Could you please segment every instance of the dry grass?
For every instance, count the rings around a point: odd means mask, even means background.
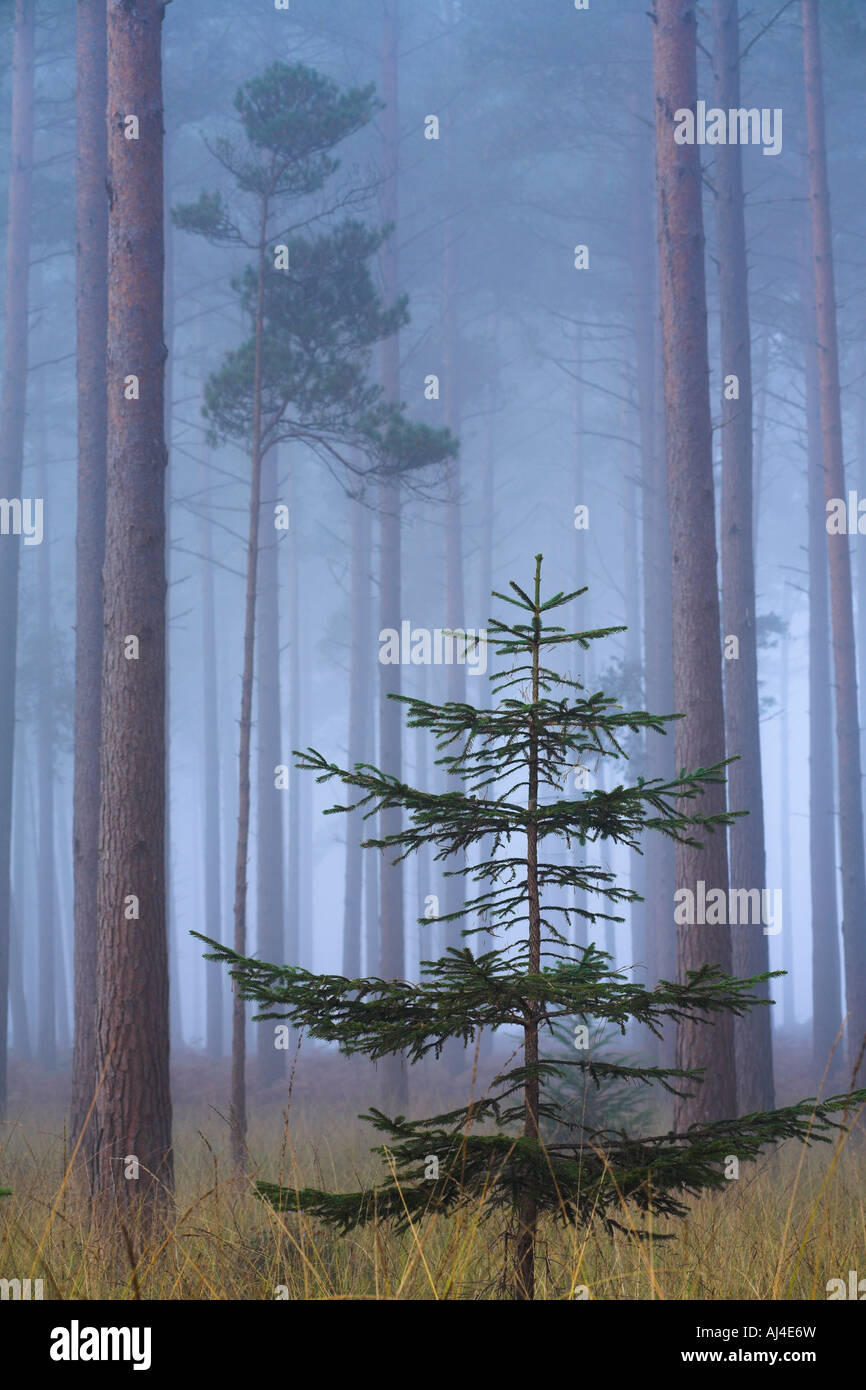
[[[43,1278],[45,1298],[271,1300],[282,1287],[290,1299],[485,1299],[503,1297],[500,1285],[504,1237],[496,1221],[484,1221],[477,1210],[452,1218],[433,1218],[398,1238],[386,1226],[342,1236],[310,1218],[273,1213],[252,1195],[250,1179],[231,1179],[226,1122],[215,1108],[225,1097],[222,1073],[197,1067],[197,1084],[175,1085],[186,1101],[176,1109],[176,1205],[161,1239],[141,1243],[132,1232],[133,1254],[105,1258],[98,1228],[69,1171],[62,1104],[46,1095],[19,1104],[17,1117],[0,1129],[0,1176],[14,1193],[0,1204],[0,1278]],[[791,1143],[755,1165],[744,1165],[724,1191],[694,1201],[687,1221],[658,1223],[656,1235],[675,1234],[678,1239],[645,1241],[597,1230],[544,1226],[539,1251],[537,1298],[565,1300],[585,1287],[591,1299],[826,1299],[826,1281],[855,1269],[866,1275],[866,1177],[862,1141],[856,1136],[809,1149]],[[285,1098],[269,1092],[258,1095],[249,1134],[251,1173],[297,1186],[355,1187],[376,1177],[379,1162],[368,1153],[372,1132],[355,1118],[357,1111],[376,1098],[369,1072],[333,1058],[299,1071],[286,1123]],[[439,1105],[449,1088],[429,1073],[419,1114]]]

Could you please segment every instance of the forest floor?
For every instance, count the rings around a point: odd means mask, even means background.
[[[68,1099],[68,1068],[46,1075],[30,1065],[12,1063],[9,1121],[0,1128],[0,1182],[14,1190],[0,1205],[0,1278],[43,1278],[45,1298],[125,1299],[137,1295],[146,1299],[494,1299],[505,1296],[500,1281],[505,1235],[498,1220],[484,1220],[475,1209],[451,1218],[432,1217],[399,1237],[380,1224],[342,1236],[312,1218],[276,1213],[254,1197],[252,1177],[335,1190],[357,1190],[381,1174],[380,1161],[368,1151],[378,1137],[357,1113],[380,1103],[378,1077],[370,1065],[305,1043],[295,1068],[287,1110],[287,1080],[262,1088],[255,1086],[255,1058],[250,1059],[249,1173],[232,1179],[227,1120],[228,1060],[216,1065],[189,1051],[175,1056],[173,1073],[177,1201],[161,1240],[133,1244],[136,1258],[106,1259],[99,1232],[68,1168],[69,1147],[64,1118]],[[866,1267],[866,1169],[861,1116],[851,1137],[838,1144],[787,1145],[748,1165],[723,1190],[692,1200],[687,1219],[655,1221],[653,1239],[550,1224],[542,1227],[536,1296],[541,1299],[826,1299],[828,1281]],[[425,1116],[468,1100],[472,1069],[455,1079],[440,1061],[412,1067],[410,1115]],[[777,1043],[777,1105],[814,1095],[807,1028]],[[671,1120],[662,1106],[641,1128],[665,1132]],[[489,1059],[479,1066],[473,1093],[479,1095],[494,1063]],[[621,1222],[632,1231],[642,1222],[623,1211]]]

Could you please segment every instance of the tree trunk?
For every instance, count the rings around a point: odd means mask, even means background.
[[[16,0],[12,62],[12,121],[8,191],[3,369],[0,402],[0,495],[8,499],[21,498],[28,361],[28,290],[31,228],[31,191],[33,152],[34,0]],[[11,815],[14,750],[19,561],[19,543],[16,537],[0,545],[0,1122],[6,1116],[9,976]]]
[[[274,508],[277,498],[277,451],[272,448],[263,457],[259,544],[257,780],[258,786],[257,882],[258,948],[259,958],[280,964],[284,956],[283,807],[285,788],[276,786],[276,767],[283,762],[280,699],[280,645],[278,539],[281,533],[274,527]],[[275,1081],[285,1072],[286,1052],[275,1049],[274,1025],[261,1024],[257,1033],[259,1074],[263,1086]]]
[[[55,845],[63,848],[55,861],[54,884],[55,903],[58,907],[57,935],[58,947],[56,966],[57,1020],[57,1044],[60,1055],[64,1058],[71,1056],[72,1040],[72,1020],[70,991],[71,979],[71,953],[74,929],[72,914],[73,899],[70,890],[73,882],[72,843],[65,802],[55,797],[56,822]]]
[[[532,713],[529,726],[527,851],[528,937],[528,974],[537,976],[541,971],[541,914],[538,878],[538,837],[535,816],[538,806],[539,774],[539,734],[535,710],[540,698],[540,646],[535,644],[532,657]],[[534,1261],[538,1219],[537,1202],[531,1191],[524,1191],[519,1202],[514,1297],[523,1302],[534,1298]],[[524,1012],[524,1066],[528,1074],[524,1086],[524,1136],[531,1141],[538,1141],[540,1086],[538,1073],[539,1053],[538,1024],[539,1016],[538,1005],[529,1003]],[[534,595],[536,608],[540,601],[540,558],[537,562]]]
[[[830,598],[835,680],[839,817],[842,875],[842,931],[844,946],[848,1060],[853,1072],[866,1036],[866,870],[864,862],[860,752],[851,572],[848,535],[828,535]],[[802,12],[806,103],[807,153],[818,350],[820,407],[826,501],[847,497],[844,468],[833,257],[827,170],[818,9],[817,0],[803,0]],[[861,1061],[858,1074],[863,1077],[866,1061]]]
[[[717,147],[715,167],[719,279],[721,372],[723,381],[735,374],[739,388],[739,399],[728,399],[729,391],[723,390],[721,426],[722,468],[721,541],[723,623],[725,635],[735,635],[739,643],[739,658],[725,661],[725,736],[728,755],[738,757],[728,770],[728,800],[731,808],[750,812],[729,828],[730,879],[735,887],[764,890],[766,874],[759,713],[753,536],[752,373],[741,149],[736,143]],[[743,1115],[774,1107],[771,1018],[768,1007],[752,1008],[734,1024],[738,1101]],[[738,0],[714,0],[715,105],[726,110],[740,108]],[[732,934],[734,975],[744,979],[769,970],[768,939],[761,924],[740,925]],[[754,989],[758,998],[769,999],[768,983]],[[785,924],[786,939],[792,939],[790,924]]]
[[[644,696],[647,710],[669,714],[673,709],[673,675],[671,641],[670,561],[664,443],[659,424],[662,417],[662,392],[658,390],[658,277],[653,258],[654,223],[645,144],[643,140],[634,142],[632,221],[637,387],[641,462],[642,500]],[[660,834],[650,834],[645,841],[644,918],[647,986],[653,988],[660,978],[672,979],[676,970],[675,936],[672,925],[674,854],[671,840]],[[673,738],[647,733],[645,757],[647,778],[670,778],[674,776]],[[664,1045],[645,1028],[639,1036],[643,1048],[660,1060]]]
[[[583,360],[582,325],[578,322],[575,331],[575,384],[573,397],[574,447],[574,483],[573,506],[587,506],[583,434],[584,428],[584,388],[582,380]],[[589,531],[574,526],[575,543],[573,581],[575,589],[585,587],[587,578]],[[586,592],[574,600],[573,631],[578,632],[591,629],[590,607],[591,593]],[[576,914],[573,928],[574,944],[582,948],[588,945],[592,935],[592,928],[587,918]],[[577,668],[576,677],[589,687],[588,650],[577,653]],[[574,889],[574,905],[576,912],[592,909],[592,895],[587,891]],[[577,865],[586,863],[588,855],[587,848],[577,845],[574,852]]]
[[[164,150],[164,201],[168,205],[164,219],[165,266],[164,285],[164,330],[167,353],[164,394],[165,435],[167,448],[166,491],[166,578],[170,596],[172,581],[172,545],[173,527],[172,500],[174,467],[172,453],[174,367],[175,359],[175,312],[173,226],[169,212],[173,190],[171,171],[171,144],[166,140]],[[172,732],[172,698],[170,673],[173,669],[171,650],[172,638],[170,616],[167,616],[166,625],[166,804],[165,815],[166,857],[166,910],[170,987],[170,1031],[172,1044],[183,1046],[179,957],[174,908],[174,871],[173,860],[171,764]]]
[[[201,528],[202,568],[202,674],[203,678],[202,733],[204,776],[205,933],[221,940],[222,920],[220,777],[221,757],[218,716],[218,670],[211,526],[206,518],[202,518]],[[223,1017],[224,1007],[223,972],[211,962],[204,962],[206,972],[206,1048],[208,1057],[214,1062],[224,1055]],[[201,465],[202,491],[205,484],[205,468]]]
[[[381,95],[385,108],[382,114],[384,180],[381,198],[382,221],[395,227],[398,223],[399,137],[398,110],[398,9],[396,0],[386,0],[384,7]],[[385,479],[379,489],[380,531],[380,629],[401,629],[401,506],[399,477]],[[404,979],[403,864],[393,864],[387,850],[380,852],[380,973],[383,979]],[[388,695],[401,693],[401,665],[380,663],[379,765],[385,773],[399,779],[402,774],[402,706]],[[382,1062],[383,1105],[403,1111],[408,1103],[408,1077],[402,1056],[390,1054]],[[400,399],[399,335],[395,333],[381,344],[381,380],[386,399],[397,404]],[[399,265],[396,229],[386,240],[380,252],[384,300],[391,304],[399,292]],[[382,812],[379,817],[379,838],[399,833],[403,819],[397,807]]]
[[[143,1217],[164,1214],[173,1189],[172,1118],[169,1073],[169,993],[165,892],[165,445],[164,438],[163,241],[161,41],[162,6],[154,0],[108,0],[107,21],[109,222],[107,382],[108,408],[101,784],[99,844],[97,1066],[101,1087],[97,1104],[96,1182],[100,1195],[121,1209],[138,1207]],[[140,116],[139,140],[125,139],[123,117],[131,111]],[[130,374],[138,378],[139,399],[127,399]]]
[[[261,445],[261,387],[264,285],[268,210],[267,199],[262,198],[259,226],[254,360],[251,471],[244,633],[244,646],[240,722],[238,817],[234,893],[234,951],[246,956],[247,872],[250,820],[250,758],[259,530],[262,462]],[[235,1171],[239,1172],[244,1166],[246,1127],[246,1006],[235,984],[233,993],[232,1062],[230,1115],[232,1160]]]
[[[813,280],[810,271],[810,239],[807,235],[801,291],[804,319],[805,378],[809,520],[809,823],[812,948],[812,997],[813,1063],[816,1085],[829,1066],[829,1076],[838,1080],[842,1072],[843,1046],[839,1036],[842,1024],[842,998],[838,923],[836,817],[833,780],[833,691],[830,656],[827,546],[818,357]]]
[[[758,402],[753,451],[754,476],[753,499],[753,552],[756,557],[759,553],[759,529],[761,510],[762,480],[764,459],[764,447],[766,432],[767,394],[770,330],[765,327],[760,335],[758,351],[757,372],[753,377],[753,405]]]
[[[454,226],[446,223],[443,265],[443,348],[442,365],[443,423],[454,438],[459,437],[460,404],[458,391],[457,258]],[[445,540],[445,629],[454,632],[465,627],[462,539],[461,469],[459,456],[449,460],[446,467]],[[448,914],[459,911],[465,899],[465,878],[459,871],[466,866],[466,853],[462,850],[443,861],[444,910]],[[447,668],[447,701],[458,704],[466,703],[466,666],[459,661],[461,641],[454,638],[454,661]],[[458,1075],[465,1065],[467,1049],[460,1039],[452,1038],[443,1047],[443,1060],[451,1075]],[[467,923],[460,919],[445,924],[445,948],[461,949],[465,943],[460,932]],[[450,106],[445,105],[444,130],[446,167],[450,166],[451,129]],[[458,782],[447,778],[445,790],[458,790]],[[453,24],[453,13],[449,3],[447,24]],[[453,55],[453,46],[449,41],[449,52]]]
[[[369,594],[371,525],[369,509],[362,496],[349,498],[351,526],[351,633],[348,756],[350,768],[366,759],[366,727],[369,720],[368,697],[369,693],[371,632]],[[362,968],[362,907],[363,851],[360,846],[366,835],[362,810],[355,810],[346,816],[346,844],[343,935],[343,974],[352,979],[360,976]]]
[[[96,1090],[97,911],[100,733],[103,627],[101,579],[105,542],[107,265],[108,201],[106,191],[106,0],[78,0],[76,52],[76,303],[78,427],[73,811],[74,953],[74,1033],[72,1074],[71,1129],[73,1145],[81,1133]],[[92,1157],[86,1136],[82,1155]]]
[[[686,716],[676,724],[675,759],[679,768],[705,767],[724,759],[724,726],[715,530],[700,161],[697,145],[676,145],[673,136],[674,112],[683,108],[695,109],[697,97],[695,0],[656,0],[654,11],[654,68],[656,99],[656,155],[672,589],[674,685],[675,710]],[[704,1083],[693,1086],[693,1098],[677,1100],[675,1123],[678,1130],[693,1122],[718,1120],[736,1114],[733,1022],[729,1015],[716,1015],[711,1023],[688,1019],[677,1031],[677,1066],[706,1069]],[[676,845],[676,886],[696,894],[698,880],[727,894],[728,876],[725,834],[704,834],[704,848]],[[733,961],[728,926],[696,924],[677,927],[679,978],[709,962],[729,975]],[[697,802],[685,802],[684,810],[713,814],[725,811],[725,786],[709,786]]]
[[[60,950],[59,930],[56,923],[54,813],[54,702],[51,621],[51,590],[50,545],[44,544],[40,551],[37,602],[39,649],[44,659],[40,666],[37,708],[38,737],[37,760],[38,799],[39,929],[39,998],[38,1059],[43,1070],[54,1070],[57,1062],[57,1027],[56,964]],[[43,453],[36,470],[38,495],[44,498],[46,494]],[[40,429],[41,443],[44,451],[44,429]]]
[[[781,846],[781,887],[783,904],[793,902],[791,871],[790,832],[791,827],[790,804],[790,700],[789,657],[790,641],[788,627],[790,621],[788,595],[785,590],[782,606],[782,619],[784,627],[780,643],[780,754],[779,819]],[[786,929],[783,921],[782,945],[782,967],[786,973],[780,982],[782,999],[784,1027],[790,1035],[795,1025],[794,996],[794,956],[792,932]]]
[[[17,908],[15,891],[10,894],[10,916],[11,928],[10,951],[10,994],[13,1049],[19,1061],[31,1061],[30,1034],[26,996],[23,975],[23,920]]]
[[[301,517],[298,453],[295,449],[290,457],[289,474],[291,533],[289,560],[288,623],[289,640],[288,653],[288,746],[290,757],[289,796],[289,825],[287,875],[287,912],[288,934],[287,947],[289,964],[308,964],[302,955],[304,934],[302,930],[301,845],[302,835],[300,802],[301,790],[301,774],[295,765],[294,750],[306,745],[307,740],[302,740],[299,702],[301,649],[300,561],[299,544],[303,529]]]

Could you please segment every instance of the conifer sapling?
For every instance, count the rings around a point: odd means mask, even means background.
[[[372,1110],[365,1118],[387,1139],[376,1151],[388,1157],[389,1175],[363,1192],[332,1193],[257,1182],[259,1194],[280,1210],[308,1212],[345,1230],[378,1218],[405,1229],[422,1218],[482,1203],[487,1213],[503,1213],[513,1236],[504,1279],[515,1299],[533,1298],[539,1221],[598,1222],[617,1230],[629,1208],[656,1216],[683,1216],[687,1196],[725,1185],[725,1161],[733,1152],[743,1161],[783,1138],[822,1139],[838,1125],[829,1114],[866,1101],[866,1090],[641,1139],[580,1123],[563,1097],[562,1082],[572,1068],[595,1083],[655,1083],[671,1092],[700,1083],[699,1072],[592,1056],[540,1055],[539,1038],[578,1020],[624,1030],[629,1021],[660,1035],[664,1022],[742,1013],[758,1004],[752,988],[769,975],[735,980],[710,962],[681,982],[660,981],[651,989],[628,980],[604,951],[572,945],[567,930],[577,914],[596,923],[625,920],[599,908],[562,906],[548,900],[563,889],[592,895],[611,909],[640,897],[592,859],[592,845],[605,840],[638,852],[646,830],[696,845],[693,832],[722,833],[738,812],[702,815],[695,805],[706,785],[724,780],[724,763],[681,773],[671,781],[648,779],[563,797],[568,772],[599,758],[623,759],[626,734],[661,734],[676,716],[623,710],[613,698],[543,664],[548,653],[572,643],[581,650],[621,628],[569,633],[548,619],[586,590],[541,597],[541,555],[530,592],[511,582],[511,595],[493,595],[518,610],[510,622],[491,618],[488,630],[505,668],[491,673],[493,708],[398,697],[408,708],[407,726],[428,729],[458,789],[437,792],[413,787],[366,764],[342,769],[311,748],[295,757],[322,782],[336,778],[361,795],[351,805],[331,807],[330,814],[363,806],[367,818],[396,805],[407,817],[400,832],[363,843],[401,858],[428,844],[442,861],[474,847],[487,856],[452,871],[466,878],[468,895],[461,910],[432,920],[463,920],[467,944],[423,965],[421,982],[323,975],[243,957],[206,937],[209,959],[226,962],[243,998],[260,1005],[259,1019],[286,1019],[317,1037],[373,1059],[400,1052],[411,1062],[440,1053],[449,1038],[471,1043],[482,1029],[520,1030],[522,1057],[497,1075],[481,1099],[420,1121]],[[469,942],[483,930],[498,944],[476,955]],[[573,852],[566,863],[549,852],[558,843]]]

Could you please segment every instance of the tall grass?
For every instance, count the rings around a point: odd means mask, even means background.
[[[227,1125],[217,1110],[201,1101],[180,1106],[176,1116],[176,1199],[171,1219],[155,1240],[132,1230],[119,1253],[103,1240],[113,1213],[93,1213],[69,1164],[69,1146],[59,1106],[45,1103],[0,1127],[0,1174],[14,1192],[0,1203],[0,1278],[42,1278],[45,1299],[493,1299],[506,1296],[500,1282],[507,1231],[476,1207],[450,1218],[431,1217],[399,1236],[382,1224],[344,1235],[302,1215],[273,1212],[252,1194],[255,1175],[300,1187],[357,1188],[381,1176],[380,1160],[369,1153],[370,1131],[354,1117],[359,1104],[351,1088],[330,1097],[310,1086],[302,1101],[261,1103],[252,1116],[249,1138],[250,1170],[243,1179],[231,1176]],[[855,1269],[866,1275],[866,1175],[860,1119],[853,1134],[811,1148],[790,1144],[741,1170],[723,1191],[694,1200],[687,1220],[656,1222],[651,1239],[637,1238],[637,1219],[624,1208],[620,1219],[632,1234],[543,1224],[538,1255],[538,1299],[826,1299],[826,1282]]]

